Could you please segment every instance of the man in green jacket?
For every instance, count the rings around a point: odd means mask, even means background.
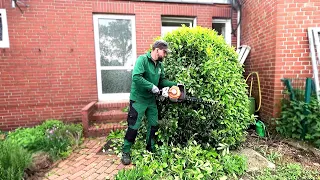
[[[158,129],[158,111],[156,103],[156,96],[159,92],[159,88],[166,87],[170,87],[178,84],[176,83],[165,79],[165,75],[163,66],[162,61],[166,55],[170,52],[167,42],[159,40],[153,44],[152,51],[138,57],[133,70],[130,97],[130,104],[127,121],[128,123],[128,128],[125,136],[123,145],[121,162],[125,165],[127,165],[131,163],[130,151],[131,147],[135,141],[143,116],[146,115],[148,124],[147,126],[146,149],[149,151],[154,152],[154,140],[155,134]]]

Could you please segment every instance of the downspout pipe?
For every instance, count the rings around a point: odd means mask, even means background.
[[[230,15],[231,19],[231,24],[232,30],[231,34],[234,34],[232,35],[237,36],[237,49],[240,45],[240,27],[239,27],[241,23],[242,19],[242,0],[231,0],[231,12],[230,10],[231,17]],[[237,25],[235,29],[233,29],[233,13],[235,9],[237,12]]]

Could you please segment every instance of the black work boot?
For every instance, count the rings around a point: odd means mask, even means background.
[[[129,165],[131,162],[131,158],[130,153],[126,153],[124,152],[123,151],[121,160],[122,164],[127,165]]]

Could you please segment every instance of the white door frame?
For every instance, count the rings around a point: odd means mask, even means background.
[[[135,16],[133,15],[99,15],[95,15],[94,13],[93,18],[94,33],[95,47],[96,71],[97,77],[97,79],[98,101],[114,101],[129,100],[129,97],[130,93],[121,93],[103,94],[102,91],[102,87],[101,70],[125,70],[132,71],[134,66],[137,54],[136,51],[136,37]],[[126,19],[131,20],[132,36],[132,65],[130,66],[107,66],[101,67],[100,62],[100,56],[99,37],[99,33],[98,20],[102,18],[103,19]]]

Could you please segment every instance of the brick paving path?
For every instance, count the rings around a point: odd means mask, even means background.
[[[120,158],[115,155],[97,154],[101,149],[105,143],[105,138],[96,138],[94,139],[86,139],[82,145],[82,148],[72,153],[72,155],[66,159],[56,164],[46,175],[45,180],[87,180],[92,179],[99,180],[114,179],[114,175],[121,169],[125,168],[127,169],[133,166],[125,166],[120,163]]]

